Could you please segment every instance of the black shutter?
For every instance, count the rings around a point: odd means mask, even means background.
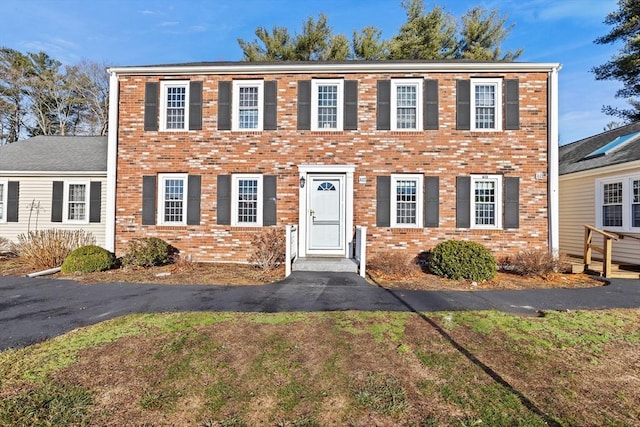
[[[7,207],[6,218],[7,222],[18,222],[19,210],[19,181],[9,181],[7,191]]]
[[[277,176],[273,175],[265,175],[263,178],[263,225],[266,226],[277,225]]]
[[[189,130],[202,130],[202,107],[203,85],[202,81],[190,81],[189,106]]]
[[[219,175],[217,178],[217,224],[222,225],[231,225],[231,175]]]
[[[456,177],[456,228],[470,228],[471,220],[470,216],[471,214],[470,210],[471,184],[471,178],[467,176]]]
[[[424,130],[437,130],[439,127],[439,116],[438,93],[438,80],[432,79],[425,79],[423,93],[424,91]]]
[[[188,175],[187,194],[187,214],[186,223],[189,225],[200,225],[201,185],[201,175]]]
[[[277,81],[264,81],[264,101],[263,130],[277,130]]]
[[[515,79],[504,80],[505,102],[505,130],[519,130],[519,81]]]
[[[149,176],[143,176],[142,201],[142,225],[152,225],[156,224],[156,175],[151,175]]]
[[[390,102],[391,92],[391,84],[390,80],[378,80],[377,85],[377,130],[390,130],[391,122],[391,106]]]
[[[424,210],[424,227],[439,227],[439,177],[435,176],[429,176],[425,178],[424,203],[425,203]]]
[[[231,130],[231,82],[227,81],[219,81],[218,86],[218,130]]]
[[[504,180],[504,215],[503,228],[519,228],[519,177],[506,177]]]
[[[343,130],[358,130],[358,80],[345,80],[344,85],[344,117]]]
[[[311,80],[302,80],[298,82],[297,107],[297,130],[311,130]]]
[[[101,223],[101,198],[102,194],[101,189],[101,182],[97,181],[90,182],[90,193],[89,216],[89,223]]]
[[[158,82],[147,82],[145,86],[145,102],[144,131],[158,131],[158,108],[159,86]]]
[[[53,181],[52,196],[51,222],[62,222],[63,212],[64,186],[64,181]]]
[[[471,93],[471,84],[470,80],[458,80],[456,87],[456,129],[461,130],[470,130],[471,122],[471,107],[470,103]]]
[[[378,176],[376,184],[376,225],[379,227],[390,227],[390,208],[391,186],[391,176]]]

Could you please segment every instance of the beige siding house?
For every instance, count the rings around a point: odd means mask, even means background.
[[[613,242],[612,261],[640,265],[640,122],[631,124],[562,146],[559,150],[559,199],[560,250],[565,253],[579,256],[583,255],[584,233],[584,225],[590,225],[617,234],[620,240]],[[598,236],[594,243],[601,245],[602,239]]]
[[[0,147],[0,236],[16,241],[19,235],[31,231],[55,228],[69,230],[82,229],[93,234],[98,245],[105,246],[107,137],[45,136],[39,136]]]

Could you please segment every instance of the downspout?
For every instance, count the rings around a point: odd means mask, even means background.
[[[119,88],[118,77],[115,72],[110,71],[109,104],[108,141],[107,164],[107,189],[106,212],[105,243],[105,249],[115,252],[115,232],[116,210],[116,181],[117,159],[118,125],[118,114]]]
[[[558,124],[559,120],[558,105],[558,73],[561,68],[560,63],[551,70],[549,75],[548,94],[548,207],[549,211],[548,216],[548,227],[549,231],[548,242],[549,250],[554,253],[558,253],[559,249],[559,142],[559,129]]]

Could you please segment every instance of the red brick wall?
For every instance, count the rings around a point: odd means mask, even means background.
[[[453,73],[399,74],[269,74],[264,80],[278,80],[278,131],[257,132],[217,131],[217,96],[218,80],[256,77],[237,75],[194,75],[181,78],[203,81],[203,131],[173,132],[144,132],[144,91],[146,81],[160,81],[158,76],[120,76],[116,217],[116,252],[122,253],[131,237],[159,236],[198,261],[246,261],[254,229],[216,225],[216,175],[239,173],[262,173],[278,176],[278,227],[298,222],[298,164],[356,165],[354,180],[354,225],[368,225],[368,254],[387,249],[405,248],[414,253],[431,248],[440,241],[453,238],[474,240],[485,244],[498,257],[526,248],[546,248],[548,232],[547,181],[547,73],[492,73],[489,77],[519,78],[520,102],[520,129],[500,132],[473,132],[456,130],[456,80],[482,76],[478,74]],[[520,228],[515,230],[483,230],[455,229],[455,177],[470,174],[501,174],[520,177]],[[440,177],[440,228],[396,229],[375,226],[375,176],[393,173],[417,173]],[[376,131],[376,80],[392,77],[422,77],[439,80],[439,130],[415,132]],[[296,131],[296,113],[297,81],[316,77],[358,79],[358,111],[359,127],[357,131],[331,132]],[[202,175],[201,223],[197,226],[174,227],[141,225],[142,203],[142,176],[165,172],[178,172]],[[367,184],[357,183],[360,176],[367,177]],[[545,174],[543,179],[535,179],[538,172]]]

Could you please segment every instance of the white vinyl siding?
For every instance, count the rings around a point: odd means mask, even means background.
[[[344,80],[312,80],[312,87],[311,114],[311,129],[317,131],[339,131],[343,130],[343,100]]]
[[[160,126],[162,131],[177,131],[188,130],[189,114],[189,81],[162,81],[161,86]]]
[[[584,225],[596,226],[596,206],[595,183],[596,179],[607,178],[624,175],[625,171],[617,171],[588,174],[580,173],[560,176],[559,185],[559,243],[561,252],[582,257],[584,249]],[[640,264],[640,239],[626,238],[613,242],[612,259],[617,262]],[[601,246],[603,245],[602,239],[597,235],[594,239],[594,244]],[[630,168],[627,172],[634,170]],[[593,255],[597,258],[598,254]]]
[[[0,223],[6,222],[7,217],[6,212],[7,208],[8,192],[8,186],[7,181],[0,181]]]
[[[48,229],[73,230],[81,229],[92,234],[96,239],[96,244],[103,247],[105,246],[106,190],[106,175],[98,176],[90,176],[78,176],[71,178],[67,176],[45,176],[41,177],[25,176],[0,177],[0,181],[19,181],[19,202],[18,222],[12,222],[0,223],[0,235],[13,241],[17,241],[17,236],[31,231]],[[87,182],[101,181],[101,211],[100,216],[102,220],[100,223],[93,223],[51,222],[52,195],[53,181],[59,181],[68,182],[82,180]]]

